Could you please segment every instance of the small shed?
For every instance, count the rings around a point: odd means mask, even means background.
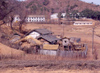
[[[61,49],[66,50],[73,50],[75,46],[74,47],[74,43],[78,43],[82,40],[79,38],[73,37],[69,38],[65,37],[61,39],[59,43],[61,48]]]
[[[45,44],[44,46],[43,44],[43,49],[40,50],[40,54],[47,55],[51,55],[55,56],[58,55],[57,50],[59,49],[59,45],[55,45]]]
[[[70,43],[69,39],[65,37],[65,38],[62,39],[62,42],[63,46],[68,46]]]
[[[60,40],[60,44],[61,46],[60,47],[64,50],[71,50],[71,45],[70,38],[65,37]]]
[[[77,43],[81,42],[81,38],[74,37],[70,37],[70,42],[77,42]]]
[[[17,41],[21,38],[21,36],[17,34],[14,34],[9,41],[12,43],[16,42]]]

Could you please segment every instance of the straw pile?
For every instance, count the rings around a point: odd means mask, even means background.
[[[50,50],[57,50],[59,46],[60,45],[56,45],[44,44],[43,47],[43,49]]]
[[[8,58],[20,58],[24,56],[25,54],[23,51],[14,49],[0,43],[0,57],[1,59]]]

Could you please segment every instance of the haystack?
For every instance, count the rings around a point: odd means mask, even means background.
[[[56,45],[44,44],[43,47],[43,49],[48,50],[57,50],[59,46],[60,45]]]

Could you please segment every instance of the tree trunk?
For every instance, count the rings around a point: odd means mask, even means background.
[[[22,24],[20,24],[19,27],[19,31],[22,32]]]
[[[10,25],[10,26],[13,31],[13,26],[11,22]]]

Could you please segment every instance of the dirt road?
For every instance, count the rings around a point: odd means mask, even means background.
[[[33,60],[35,61],[31,60],[11,60],[9,61],[1,61],[0,64],[0,73],[21,73],[19,72],[26,73],[41,73],[39,72],[44,73],[52,73],[50,72],[57,73],[85,73],[83,72],[90,73],[100,73],[100,61],[54,61],[56,62],[52,61],[37,61]]]
[[[42,69],[37,69],[30,67],[32,68],[28,68],[18,69],[12,69],[14,68],[10,69],[5,69],[0,71],[0,73],[100,73],[100,70],[86,70],[88,69],[82,70],[53,70],[53,71]]]

